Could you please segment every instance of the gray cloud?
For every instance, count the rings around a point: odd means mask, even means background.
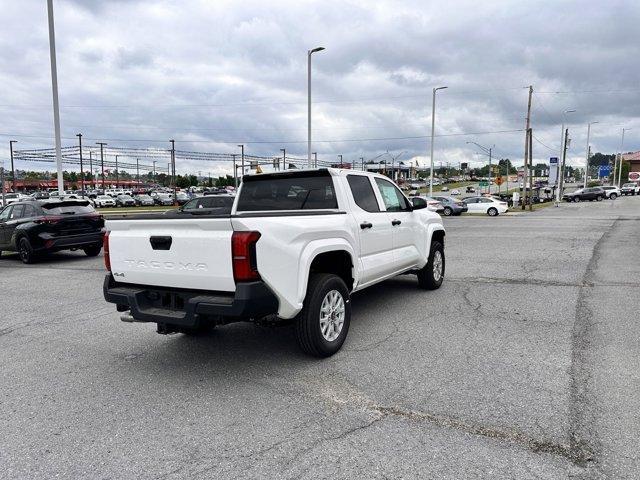
[[[573,140],[570,156],[575,163],[583,160],[587,121],[599,120],[592,134],[593,149],[612,153],[618,148],[620,127],[637,125],[640,84],[635,27],[640,20],[640,5],[632,0],[608,2],[513,2],[509,1],[426,3],[422,1],[385,1],[249,2],[182,0],[160,2],[71,0],[55,2],[62,126],[65,138],[82,132],[87,139],[108,139],[112,145],[149,146],[168,145],[168,138],[175,138],[182,149],[210,151],[236,151],[237,142],[247,143],[247,151],[265,155],[278,154],[281,147],[298,156],[306,155],[306,50],[320,44],[328,49],[314,56],[314,149],[327,159],[343,153],[345,159],[370,158],[390,149],[425,161],[428,150],[428,139],[374,140],[380,138],[426,136],[430,129],[431,87],[448,84],[449,89],[438,93],[436,132],[441,136],[436,141],[436,162],[476,161],[474,150],[466,141],[496,146],[496,151],[517,161],[522,159],[524,133],[493,133],[463,136],[455,134],[523,129],[526,104],[526,85],[534,84],[532,122],[537,140],[533,149],[537,161],[547,159],[559,145],[563,109],[576,108],[568,118]],[[0,34],[0,133],[17,136],[21,148],[51,147],[52,126],[46,9],[40,0],[27,0],[8,4],[3,13],[7,26]],[[6,136],[0,136],[0,158],[7,157]],[[627,135],[629,149],[640,149],[636,136]],[[184,169],[204,170],[211,165],[185,164]]]

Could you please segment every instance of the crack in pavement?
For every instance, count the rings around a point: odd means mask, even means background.
[[[583,279],[581,282],[567,282],[528,278],[515,279],[511,278],[489,277],[459,277],[455,278],[447,277],[447,280],[455,283],[480,283],[497,284],[520,285],[548,286],[551,287],[576,287],[583,288],[606,287],[629,287],[640,288],[640,283],[634,282],[605,282],[597,283]]]
[[[593,318],[593,313],[588,304],[589,293],[584,287],[580,287],[576,306],[575,317],[571,339],[571,357],[569,395],[569,436],[572,456],[576,465],[582,467],[588,467],[597,464],[600,448],[598,436],[594,426],[597,407],[592,390],[593,374],[592,368],[591,347],[596,337],[597,325]],[[583,285],[594,278],[601,255],[603,246],[616,229],[620,220],[616,218],[594,245],[591,257],[588,263],[583,276]]]

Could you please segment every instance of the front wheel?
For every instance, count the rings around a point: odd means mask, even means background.
[[[490,216],[497,216],[498,214],[498,210],[496,208],[492,207],[488,209],[487,214]]]
[[[603,197],[599,195],[596,197],[597,202],[598,201],[599,202],[603,200]]]
[[[342,346],[346,338],[350,324],[351,308],[349,291],[344,281],[338,275],[321,273],[312,275],[309,280],[307,291],[302,310],[297,316],[295,324],[296,338],[301,349],[307,354],[318,357],[328,357],[336,353]]]
[[[612,200],[615,200],[617,198],[617,194],[616,193],[612,193],[609,198]]]
[[[443,244],[436,240],[432,241],[428,260],[426,265],[417,273],[418,283],[420,288],[428,290],[434,290],[440,288],[444,280],[445,268],[445,257]]]
[[[444,216],[451,216],[453,212],[451,208],[449,207],[445,207],[443,213]]]
[[[574,199],[574,203],[575,201],[576,203],[580,202],[580,198],[579,197],[575,197]]]

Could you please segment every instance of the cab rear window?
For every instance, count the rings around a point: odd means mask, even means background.
[[[49,215],[58,215],[85,214],[94,213],[95,209],[89,204],[87,202],[74,204],[64,203],[60,202],[60,203],[43,204],[42,207],[45,213]]]
[[[241,189],[237,208],[237,212],[258,211],[297,210],[316,210],[337,209],[338,206],[332,178],[329,173],[323,171],[295,175],[289,174],[246,177]]]

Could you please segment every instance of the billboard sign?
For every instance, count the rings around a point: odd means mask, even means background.
[[[631,181],[639,181],[640,179],[640,172],[629,172],[628,179]]]
[[[558,183],[559,173],[559,157],[550,157],[549,162],[548,185],[555,185]]]
[[[608,177],[611,173],[612,168],[611,167],[610,165],[600,165],[599,168],[599,172],[598,176],[601,177]]]

